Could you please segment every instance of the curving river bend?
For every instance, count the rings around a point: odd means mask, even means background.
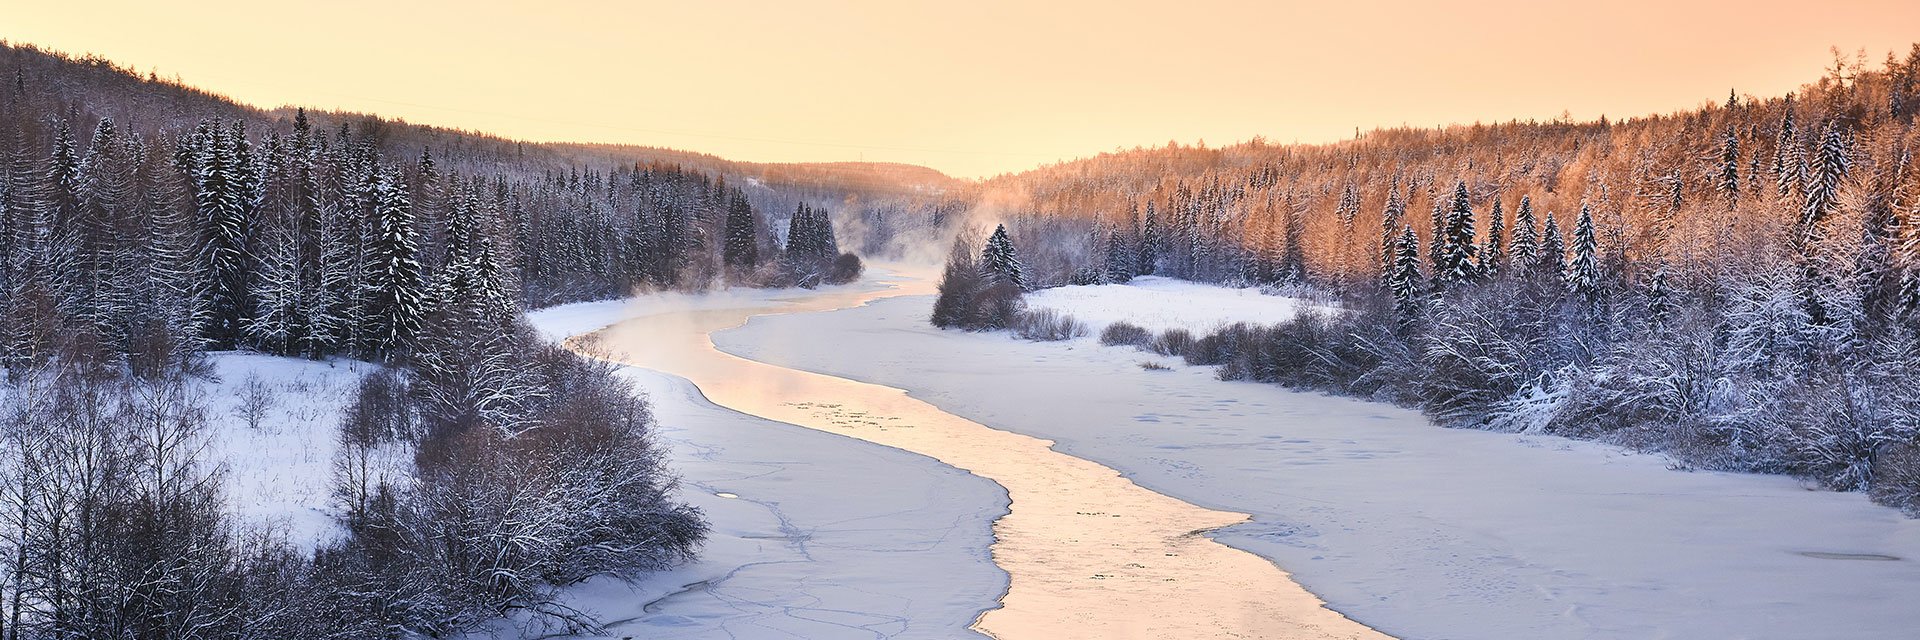
[[[753,316],[843,309],[886,297],[932,293],[930,281],[908,277],[883,290],[829,290],[795,295],[776,305],[672,311],[627,320],[569,342],[576,350],[687,378],[713,403],[744,413],[922,454],[1004,486],[1011,501],[1009,513],[994,523],[993,561],[1010,575],[1008,592],[972,626],[994,638],[1385,638],[1329,609],[1267,560],[1213,541],[1202,533],[1246,520],[1245,514],[1205,509],[1140,487],[1112,469],[1052,450],[1050,441],[999,430],[952,415],[897,389],[772,365],[731,355],[715,348],[710,334],[741,325]]]

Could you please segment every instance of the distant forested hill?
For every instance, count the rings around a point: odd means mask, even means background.
[[[503,308],[609,297],[642,288],[700,289],[720,283],[803,284],[825,278],[838,251],[830,220],[814,256],[787,255],[788,226],[818,224],[800,211],[831,212],[863,198],[936,193],[956,183],[931,169],[888,164],[751,164],[688,152],[628,146],[524,143],[479,133],[413,125],[369,115],[247,108],[208,92],[144,76],[99,58],[76,58],[22,46],[0,47],[0,195],[0,277],[7,287],[0,314],[11,319],[9,358],[33,358],[35,335],[65,319],[82,319],[111,349],[125,349],[159,327],[137,326],[158,317],[171,330],[222,348],[246,346],[278,353],[376,355],[397,347],[427,311],[451,296],[478,295]]]

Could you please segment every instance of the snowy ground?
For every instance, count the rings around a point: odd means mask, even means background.
[[[634,583],[602,578],[567,590],[566,602],[612,623],[614,637],[679,638],[949,638],[974,636],[966,627],[1006,589],[1006,576],[989,560],[990,522],[1006,511],[1007,497],[998,486],[925,457],[848,438],[751,417],[712,405],[686,379],[628,366],[621,370],[648,394],[659,422],[658,441],[667,447],[670,465],[682,475],[682,497],[705,511],[713,530],[697,561],[674,571],[646,576]],[[568,305],[530,314],[535,326],[554,339],[588,332],[628,317],[679,310],[762,306],[790,292],[747,291],[704,296],[648,296],[633,301]]]
[[[342,533],[331,513],[330,481],[339,420],[345,406],[352,401],[360,376],[375,370],[375,365],[347,360],[319,361],[223,351],[209,355],[213,376],[198,383],[205,404],[210,458],[225,467],[228,501],[242,526],[264,526],[283,534],[297,546],[308,550]],[[249,380],[260,382],[265,405],[257,427],[249,424],[241,411]]]
[[[1071,315],[1091,328],[1094,334],[1114,322],[1125,321],[1148,329],[1156,334],[1172,328],[1184,328],[1199,335],[1235,323],[1273,324],[1290,318],[1309,304],[1298,299],[1264,294],[1258,288],[1227,288],[1156,276],[1141,276],[1125,284],[1067,286],[1046,289],[1028,294],[1024,298],[1029,309],[1051,309]]]
[[[1215,533],[1220,540],[1272,559],[1337,610],[1385,632],[1409,638],[1910,638],[1920,619],[1920,524],[1856,495],[1817,491],[1784,477],[1671,470],[1667,460],[1584,441],[1436,428],[1415,412],[1349,399],[1291,392],[1272,385],[1218,382],[1211,372],[1129,349],[1101,347],[1089,340],[1030,344],[1003,335],[937,331],[925,325],[931,298],[916,295],[843,311],[763,317],[714,337],[720,348],[746,357],[908,390],[943,409],[991,426],[1055,440],[1059,450],[1113,467],[1146,487],[1207,507],[1253,513],[1254,521]],[[1251,318],[1215,307],[1214,301],[1251,294],[1211,292],[1196,300],[1149,288],[1140,289],[1181,324]],[[1097,326],[1117,309],[1140,321],[1137,302],[1102,302],[1065,309]],[[1174,366],[1173,371],[1146,371],[1137,366],[1148,359]]]

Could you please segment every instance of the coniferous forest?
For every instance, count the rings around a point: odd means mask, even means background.
[[[355,115],[258,111],[101,61],[9,46],[0,53],[0,355],[6,374],[0,470],[0,638],[223,638],[443,636],[507,615],[543,616],[584,631],[596,628],[590,616],[553,604],[555,589],[592,577],[663,569],[689,557],[705,533],[703,516],[674,498],[675,477],[661,463],[648,406],[607,366],[546,343],[522,322],[522,310],[654,290],[698,291],[717,286],[813,286],[858,278],[859,259],[840,252],[824,204],[859,194],[834,172],[748,194],[737,183],[794,170],[775,166],[757,173],[707,157],[627,148],[531,145]],[[269,530],[231,519],[216,481],[222,470],[202,457],[208,413],[193,382],[209,378],[205,353],[236,350],[321,360],[352,359],[387,365],[363,380],[339,430],[334,483],[346,536],[308,554]],[[410,460],[396,476],[376,463],[397,453]]]
[[[1205,282],[1255,286],[1317,302],[1316,310],[1271,326],[1239,325],[1208,335],[1151,336],[1128,325],[1109,330],[1107,343],[1130,344],[1218,367],[1220,376],[1402,403],[1450,426],[1600,439],[1669,454],[1700,468],[1791,474],[1910,509],[1920,508],[1920,165],[1913,156],[1920,147],[1920,51],[1876,63],[1838,54],[1825,78],[1778,98],[1731,95],[1691,111],[1623,120],[1524,122],[1376,131],[1327,146],[1276,146],[1257,140],[1220,149],[1179,145],[1112,153],[986,181],[971,197],[1010,223],[1027,289],[1107,282],[1154,274]],[[963,244],[950,262],[934,323],[978,329],[1031,324],[988,283],[1009,281],[1008,259]]]

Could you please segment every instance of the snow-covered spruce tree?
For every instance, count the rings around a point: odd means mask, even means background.
[[[1805,168],[1804,151],[1800,143],[1795,117],[1793,94],[1789,93],[1786,97],[1781,120],[1776,137],[1773,169],[1777,195],[1784,197],[1798,192],[1803,185]]]
[[[1284,247],[1274,275],[1275,282],[1289,283],[1306,281],[1309,275],[1307,270],[1303,208],[1298,205],[1290,189],[1281,200],[1280,208],[1285,224],[1282,242]]]
[[[16,380],[31,368],[40,365],[52,356],[52,344],[60,330],[60,318],[56,303],[60,284],[56,275],[66,268],[52,234],[53,205],[50,184],[56,174],[48,170],[46,158],[30,145],[25,124],[13,118],[13,148],[6,167],[6,197],[7,252],[4,319],[0,326],[5,331],[4,356],[9,381]]]
[[[371,241],[374,237],[373,198],[378,173],[370,159],[362,161],[340,158],[327,172],[316,175],[314,196],[317,208],[318,280],[319,293],[312,310],[310,354],[359,353],[371,334],[369,275],[372,267]]]
[[[1565,247],[1559,226],[1552,211],[1548,211],[1543,221],[1540,247],[1535,262],[1535,272],[1552,281],[1558,282],[1564,280],[1566,276]]]
[[[1160,258],[1160,250],[1163,241],[1160,228],[1159,216],[1154,202],[1150,201],[1145,205],[1145,211],[1140,232],[1140,237],[1137,275],[1151,275],[1157,272]]]
[[[736,193],[729,199],[726,220],[724,252],[724,262],[732,270],[738,273],[749,273],[759,265],[757,216],[745,197]]]
[[[1493,203],[1487,234],[1479,252],[1480,263],[1479,270],[1481,276],[1490,279],[1500,276],[1505,271],[1507,259],[1504,245],[1506,232],[1503,212],[1501,202],[1496,198]]]
[[[254,301],[253,310],[243,321],[243,333],[246,343],[269,353],[288,355],[297,351],[301,330],[295,326],[302,319],[304,308],[299,279],[299,238],[292,222],[278,215],[285,212],[269,210],[259,226],[252,243],[255,265],[250,283],[249,297]]]
[[[104,347],[116,351],[124,351],[127,328],[131,316],[132,272],[139,260],[132,253],[136,238],[138,202],[133,183],[137,150],[129,136],[118,133],[112,118],[102,118],[97,127],[80,166],[78,218],[75,222],[75,277],[78,287],[80,313],[75,319],[99,337]]]
[[[1568,290],[1573,293],[1590,299],[1598,294],[1601,285],[1599,271],[1597,238],[1590,207],[1583,203],[1576,225],[1572,249],[1574,256],[1573,261],[1568,265],[1565,277]]]
[[[1382,226],[1379,244],[1378,279],[1381,288],[1389,290],[1396,271],[1396,259],[1399,247],[1400,230],[1405,213],[1406,204],[1397,185],[1399,179],[1397,175],[1389,183],[1387,190],[1387,200],[1382,216]]]
[[[1716,187],[1729,210],[1737,206],[1740,192],[1740,178],[1739,174],[1740,154],[1739,140],[1733,128],[1729,126],[1722,137],[1720,158],[1721,164],[1717,177]]]
[[[819,255],[826,258],[832,258],[840,253],[837,237],[833,227],[831,215],[827,209],[815,209],[814,214],[815,233],[817,238]]]
[[[1245,281],[1266,283],[1276,281],[1280,263],[1283,259],[1284,238],[1277,211],[1269,204],[1263,214],[1250,214],[1245,223],[1250,244],[1245,250],[1246,255],[1241,266],[1242,271],[1238,276]]]
[[[1670,322],[1677,306],[1672,289],[1668,282],[1668,267],[1662,261],[1648,277],[1645,292],[1647,323],[1657,331],[1664,330],[1670,326]]]
[[[1538,234],[1538,224],[1534,215],[1530,196],[1523,196],[1515,213],[1509,262],[1515,267],[1510,272],[1524,273],[1537,263],[1539,239]]]
[[[379,359],[393,360],[405,354],[421,324],[429,305],[418,257],[419,251],[414,215],[405,184],[394,170],[382,170],[374,187],[373,234],[368,247],[370,267],[367,274],[367,319],[372,325],[366,350]]]
[[[1418,316],[1425,303],[1425,292],[1420,271],[1420,259],[1419,240],[1411,225],[1406,225],[1395,243],[1395,257],[1387,288],[1392,295],[1396,314],[1403,325],[1410,325]]]
[[[1186,205],[1182,209],[1180,243],[1184,248],[1185,254],[1184,272],[1188,278],[1205,281],[1211,276],[1210,270],[1212,266],[1212,238],[1207,232],[1207,219],[1211,217],[1208,212],[1203,211],[1205,205],[1200,195],[1189,194]]]
[[[1464,181],[1458,181],[1451,197],[1441,234],[1436,237],[1433,253],[1436,257],[1434,279],[1436,289],[1451,289],[1473,282],[1477,277],[1474,219],[1468,192]]]
[[[1359,198],[1352,183],[1349,179],[1343,187],[1342,193],[1336,205],[1335,214],[1343,230],[1350,230],[1353,226],[1359,211]]]
[[[443,218],[441,262],[428,298],[434,304],[453,304],[472,303],[481,299],[478,272],[478,250],[476,246],[480,240],[477,225],[478,207],[477,198],[470,188],[455,187],[449,190],[447,197],[453,205]]]
[[[1439,275],[1444,273],[1443,264],[1447,256],[1447,223],[1449,215],[1449,198],[1443,197],[1430,185],[1428,194],[1430,201],[1430,221],[1427,252],[1431,271],[1436,277],[1435,290],[1439,289],[1437,280]]]
[[[802,202],[789,222],[785,261],[795,283],[807,287],[823,283],[843,283],[858,277],[859,270],[858,259],[850,255],[841,256],[830,217],[826,210],[812,207]]]
[[[244,137],[236,137],[215,123],[204,123],[194,137],[194,193],[198,211],[207,236],[203,257],[209,273],[209,336],[215,348],[232,348],[238,345],[252,301],[248,298],[250,268],[247,241],[252,222],[250,173],[246,166],[248,144]]]
[[[955,238],[938,285],[938,295],[932,307],[931,323],[938,328],[967,328],[972,322],[973,299],[984,285],[974,248],[963,234]]]
[[[814,235],[811,209],[804,202],[799,205],[789,221],[785,250],[786,255],[792,260],[805,260],[818,257],[819,244]]]
[[[208,316],[206,272],[198,258],[200,234],[183,174],[169,164],[166,154],[151,149],[143,156],[137,180],[144,192],[141,233],[137,251],[145,258],[135,270],[134,308],[143,310],[133,324],[129,342],[129,363],[135,376],[153,381],[174,372],[188,370],[206,344],[203,329]]]
[[[1011,255],[1012,248],[1002,231],[998,236],[1004,244],[991,242],[980,252],[975,252],[966,232],[956,236],[940,282],[931,320],[938,327],[972,330],[1007,329],[1019,310],[1023,289],[1003,271],[1009,264],[1018,269],[1018,260]],[[993,262],[989,262],[985,255],[994,255]]]
[[[475,243],[474,272],[478,293],[484,316],[491,321],[501,323],[520,317],[522,309],[515,292],[518,288],[511,271],[498,256],[497,243],[493,233],[479,233]]]
[[[1849,168],[1848,150],[1844,132],[1838,122],[1829,122],[1822,137],[1814,169],[1806,184],[1804,202],[1794,229],[1795,246],[1803,253],[1812,250],[1812,246],[1819,241],[1822,223],[1836,204],[1841,184]]]
[[[286,163],[286,191],[282,205],[294,211],[290,217],[296,239],[293,264],[295,289],[299,299],[290,328],[292,352],[309,357],[319,357],[336,352],[342,341],[336,328],[339,301],[335,300],[326,284],[329,270],[340,268],[327,256],[325,232],[334,214],[331,194],[326,193],[318,155],[324,140],[316,140],[304,109],[296,110],[292,136],[288,140]]]
[[[1025,269],[1019,259],[1015,248],[1003,224],[997,226],[983,248],[979,264],[982,275],[990,283],[1004,283],[1021,290],[1026,289],[1026,278]]]
[[[1108,231],[1105,244],[1106,248],[1102,276],[1107,283],[1124,283],[1132,279],[1137,270],[1136,253],[1126,242],[1119,229]]]
[[[1892,316],[1898,320],[1911,320],[1920,310],[1920,163],[1914,163],[1910,158],[1902,164],[1906,169],[1902,186],[1897,189],[1891,208],[1895,227],[1890,233],[1892,267],[1896,281]]]
[[[38,243],[40,254],[47,268],[45,276],[56,310],[67,319],[83,317],[87,314],[86,288],[91,285],[82,281],[78,272],[82,222],[80,160],[68,121],[61,118],[56,127],[54,141],[44,183],[51,193],[45,239]]]
[[[1897,251],[1900,217],[1895,211],[1900,197],[1900,181],[1909,168],[1910,154],[1903,152],[1897,155],[1892,167],[1875,167],[1842,198],[1844,206],[1859,217],[1859,230],[1849,276],[1858,301],[1857,322],[1867,335],[1881,335],[1880,328],[1896,323],[1900,315],[1901,267]]]

